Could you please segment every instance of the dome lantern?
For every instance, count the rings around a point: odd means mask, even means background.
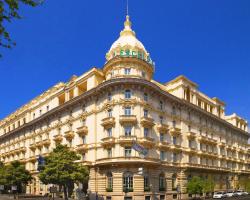
[[[148,79],[151,79],[154,71],[154,63],[151,59],[149,54],[143,44],[137,39],[136,34],[132,29],[132,23],[128,14],[124,23],[124,27],[120,34],[119,38],[113,43],[110,49],[106,55],[106,62],[104,68],[104,72],[107,78],[116,77],[123,77],[122,72],[123,71],[128,68],[131,68],[131,74],[125,74],[135,77],[140,77]],[[121,69],[124,68],[124,70]]]

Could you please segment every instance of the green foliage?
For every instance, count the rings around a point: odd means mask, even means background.
[[[106,188],[106,192],[113,192],[113,188],[109,187],[110,188]]]
[[[67,189],[74,183],[86,183],[88,180],[89,172],[87,168],[79,163],[75,162],[81,158],[75,153],[76,152],[70,150],[67,146],[59,145],[49,154],[49,156],[45,158],[45,164],[41,171],[39,175],[40,180],[45,184],[55,184],[63,187],[64,189],[65,198],[67,198],[68,194],[66,194]]]
[[[250,179],[244,178],[246,179],[242,179],[239,181],[239,185],[240,189],[244,189],[245,191],[250,193]]]
[[[12,41],[9,33],[6,29],[5,24],[6,26],[6,22],[9,23],[11,23],[13,19],[21,19],[19,12],[20,5],[21,3],[29,6],[34,7],[38,5],[43,1],[40,0],[0,0],[0,47],[10,48],[15,45],[15,42]]]
[[[12,162],[8,165],[3,165],[1,162],[0,167],[0,184],[4,185],[8,187],[15,185],[17,186],[19,192],[23,191],[22,190],[22,187],[32,180],[32,177],[29,171],[25,169],[25,166],[18,161],[13,161],[15,162]]]
[[[200,177],[194,176],[187,184],[187,190],[189,194],[201,194],[203,191],[203,181]]]
[[[209,193],[214,192],[215,185],[214,181],[210,178],[212,177],[207,178],[209,179],[203,180],[203,192],[205,193]]]
[[[4,169],[5,171],[4,165],[1,161],[0,163],[0,185],[6,185],[7,181],[5,176],[5,172]]]

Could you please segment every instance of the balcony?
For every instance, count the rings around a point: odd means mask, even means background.
[[[29,148],[32,149],[36,149],[36,143],[34,142],[35,143],[31,143]]]
[[[64,137],[68,140],[72,140],[74,137],[75,136],[73,131],[68,131],[64,133]]]
[[[28,158],[27,161],[30,162],[36,162],[37,161],[37,157],[36,156],[32,156]]]
[[[178,151],[178,152],[182,151],[182,148],[180,144],[173,144],[171,147],[172,150],[174,151]]]
[[[151,148],[155,145],[154,138],[148,137],[141,137],[143,138],[138,138],[138,140],[137,140],[139,144],[140,144],[145,147],[150,148]]]
[[[101,124],[104,128],[108,128],[116,126],[115,125],[115,118],[113,117],[109,117],[102,119],[102,123]]]
[[[186,134],[187,137],[192,139],[196,137],[196,133],[192,132],[193,131],[188,131]]]
[[[168,125],[164,124],[158,124],[157,127],[158,132],[161,133],[167,133],[168,131]]]
[[[226,145],[227,144],[223,141],[219,142],[219,144],[220,147],[225,147]]]
[[[120,115],[120,121],[119,119],[121,125],[122,124],[131,124],[135,125],[137,123],[137,119],[135,115]]]
[[[195,169],[201,169],[207,171],[229,171],[229,170],[223,167],[214,166],[201,164],[193,163],[183,163],[182,166],[185,167]]]
[[[79,152],[86,152],[88,149],[88,145],[86,144],[79,144],[81,145],[77,145],[76,150]]]
[[[200,135],[198,139],[199,139],[199,141],[209,144],[213,144],[216,145],[217,144],[217,140],[215,139],[210,138],[206,136]]]
[[[51,143],[50,139],[45,139],[42,141],[42,145],[45,146],[49,146]]]
[[[175,127],[171,127],[169,131],[169,133],[173,136],[180,135],[181,133],[181,129]]]
[[[102,139],[102,146],[105,147],[111,147],[115,145],[115,138],[113,137],[106,137]]]
[[[22,158],[18,161],[21,161],[19,162],[23,164],[26,163],[26,159],[24,158]]]
[[[194,147],[189,147],[189,148],[185,150],[188,154],[197,154],[197,149]]]
[[[21,153],[19,152],[23,153],[26,152],[26,147],[18,147],[20,148],[16,149],[16,153]]]
[[[80,136],[82,136],[87,135],[88,131],[88,127],[86,126],[80,126],[82,127],[78,127],[76,133]]]
[[[60,142],[64,139],[63,138],[61,134],[56,134],[58,135],[55,135],[53,140],[56,142]]]
[[[132,145],[137,139],[137,137],[135,136],[127,136],[123,135],[125,136],[120,136],[118,140],[121,145]]]
[[[197,154],[208,157],[217,158],[218,157],[216,153],[216,155],[214,154],[212,153],[214,152],[209,152],[205,150],[201,150],[197,152],[199,153]]]
[[[39,141],[35,143],[35,145],[37,148],[41,148],[43,145],[43,141]]]
[[[171,148],[170,147],[169,143],[164,141],[160,141],[158,144],[158,148],[162,150],[166,150]]]
[[[142,117],[141,120],[141,122],[140,122],[143,127],[147,127],[150,128],[154,126],[155,125],[154,121],[155,120],[149,117]]]

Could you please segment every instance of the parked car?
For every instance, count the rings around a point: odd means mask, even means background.
[[[229,191],[227,192],[226,193],[226,197],[233,197],[234,196],[234,192],[233,191]]]
[[[244,195],[244,191],[242,190],[237,190],[236,192],[238,196],[240,196]]]
[[[233,197],[237,197],[240,196],[237,191],[234,191],[233,193]]]
[[[223,192],[215,192],[213,196],[213,199],[221,199],[226,197],[226,194]]]

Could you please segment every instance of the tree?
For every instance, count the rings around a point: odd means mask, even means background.
[[[194,194],[196,196],[197,194],[201,194],[203,191],[203,182],[201,178],[196,176],[194,176],[187,184],[187,190],[189,194]]]
[[[39,175],[40,180],[45,184],[55,184],[60,186],[63,188],[64,196],[65,200],[67,200],[69,195],[69,190],[71,186],[75,183],[81,183],[85,184],[88,180],[89,172],[87,168],[79,163],[75,162],[81,158],[75,153],[76,152],[70,150],[67,146],[59,145],[49,154],[49,156],[45,158],[45,164],[41,169],[41,171]]]
[[[18,187],[17,188],[18,193],[21,193],[23,188],[28,182],[32,180],[32,177],[29,171],[25,169],[25,166],[18,161],[13,161],[8,165],[4,166],[2,170],[3,170],[4,174],[3,175],[3,180],[5,181],[5,185],[8,187],[10,187],[14,185]]]
[[[0,0],[0,47],[10,48],[14,46],[15,44],[16,43],[12,41],[9,33],[6,29],[5,24],[6,26],[6,22],[9,23],[10,23],[14,20],[12,19],[21,19],[21,15],[20,17],[18,10],[19,12],[20,3],[30,6],[34,7],[38,5],[43,1],[40,0]]]
[[[203,192],[206,193],[210,193],[214,192],[215,184],[211,177],[210,177],[207,179],[203,180]]]
[[[7,181],[5,175],[5,170],[4,172],[5,168],[5,167],[3,163],[1,161],[0,164],[0,185],[6,185]]]
[[[242,179],[240,179],[239,184],[240,189],[244,189],[245,191],[250,192],[250,179],[246,178]]]

